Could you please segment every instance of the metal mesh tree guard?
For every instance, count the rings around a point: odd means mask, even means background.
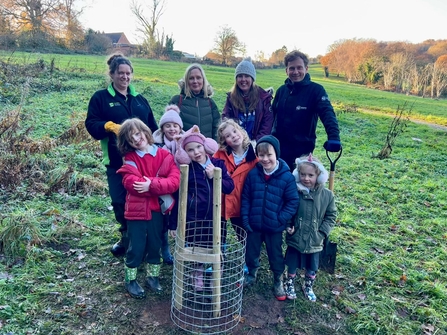
[[[191,333],[206,334],[220,334],[228,332],[239,323],[242,304],[245,252],[246,233],[242,229],[236,233],[233,229],[226,230],[226,222],[221,222],[221,172],[220,168],[215,168],[213,184],[213,220],[186,222],[186,202],[188,165],[182,165],[179,204],[178,226],[174,256],[174,263],[171,314],[172,321],[180,328]]]

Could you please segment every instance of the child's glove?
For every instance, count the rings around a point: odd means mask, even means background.
[[[336,140],[329,140],[325,142],[323,146],[324,148],[325,149],[330,152],[339,152],[341,149],[341,142]]]
[[[121,125],[115,123],[111,121],[109,121],[105,123],[104,128],[107,132],[112,132],[116,134],[118,137],[119,130],[121,126]]]

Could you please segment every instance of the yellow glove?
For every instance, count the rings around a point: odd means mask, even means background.
[[[116,134],[118,137],[119,130],[121,126],[120,125],[115,123],[111,121],[109,121],[105,123],[104,127],[107,132],[112,132]]]

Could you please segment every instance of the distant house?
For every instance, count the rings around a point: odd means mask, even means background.
[[[196,59],[195,55],[185,52],[183,52],[183,57],[187,59]]]
[[[117,33],[104,33],[103,35],[111,40],[111,48],[116,49],[123,52],[124,53],[128,54],[130,53],[132,48],[135,48],[135,46],[131,44],[123,32],[119,32]]]

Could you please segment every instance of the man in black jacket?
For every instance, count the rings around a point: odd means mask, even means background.
[[[338,123],[332,106],[325,90],[321,85],[311,81],[310,75],[308,73],[308,57],[302,52],[295,50],[286,54],[284,61],[288,77],[283,85],[277,90],[272,106],[275,119],[272,134],[280,140],[282,154],[281,157],[288,164],[290,169],[293,170],[295,166],[294,162],[297,157],[313,152],[316,141],[316,130],[318,118],[322,121],[329,139],[324,143],[324,147],[327,151],[334,152],[338,152],[341,148]]]

